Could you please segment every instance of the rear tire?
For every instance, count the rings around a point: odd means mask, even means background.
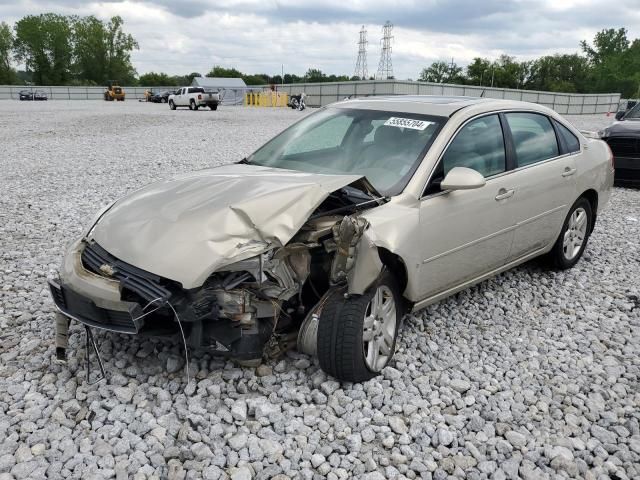
[[[585,198],[581,196],[572,206],[565,220],[559,236],[549,254],[549,258],[555,268],[563,270],[571,268],[578,262],[582,255],[587,244],[593,220],[593,214],[590,202]]]
[[[189,105],[189,109],[193,111],[198,110],[198,107],[193,99],[191,99]]]
[[[172,101],[174,100],[169,100],[169,106],[171,110],[176,110],[176,106],[174,102]]]
[[[377,376],[393,357],[397,335],[401,320],[401,298],[395,279],[389,272],[385,272],[380,280],[363,295],[344,298],[344,291],[335,292],[326,302],[319,319],[317,338],[317,353],[321,368],[330,375],[341,381],[354,382],[362,382]]]
[[[160,102],[163,103],[167,103],[167,99],[163,97],[162,96]]]
[[[217,110],[218,105],[216,104],[212,104],[211,106],[210,104],[210,109],[214,111]]]

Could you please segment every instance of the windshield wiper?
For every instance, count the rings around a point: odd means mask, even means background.
[[[330,210],[314,214],[309,217],[309,221],[310,220],[317,218],[346,212],[350,210],[356,211],[366,206],[371,204],[376,203],[380,205],[389,201],[389,197],[377,197],[363,202],[347,205]]]

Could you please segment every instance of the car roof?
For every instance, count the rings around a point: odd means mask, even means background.
[[[474,110],[484,110],[489,111],[501,109],[523,109],[549,112],[546,108],[533,103],[509,100],[461,96],[413,95],[388,95],[390,96],[360,97],[342,101],[331,104],[331,107],[380,110],[421,114],[448,117],[462,109],[475,106]]]

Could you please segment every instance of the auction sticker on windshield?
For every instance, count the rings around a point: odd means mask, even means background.
[[[392,126],[402,128],[407,128],[417,130],[424,130],[430,125],[434,123],[427,121],[405,118],[397,117],[391,117],[383,124],[386,126]]]

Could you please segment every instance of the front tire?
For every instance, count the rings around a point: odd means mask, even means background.
[[[568,269],[574,266],[580,259],[586,247],[591,229],[593,218],[593,214],[590,202],[586,198],[580,197],[571,208],[566,218],[559,236],[550,253],[550,259],[555,267],[562,270]]]
[[[173,100],[169,100],[169,106],[171,110],[176,110],[176,106]]]
[[[377,376],[390,361],[394,354],[398,329],[401,321],[401,299],[395,279],[389,272],[385,272],[382,278],[363,295],[345,298],[343,290],[336,292],[327,300],[319,319],[317,339],[317,353],[321,367],[325,372],[339,380],[350,382],[362,382]]]
[[[162,96],[160,102],[163,103],[167,103],[167,99],[163,97]]]

